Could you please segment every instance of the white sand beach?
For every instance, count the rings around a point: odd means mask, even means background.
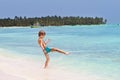
[[[27,59],[21,58],[16,57],[18,56],[13,56],[12,54],[12,56],[9,54],[10,52],[3,49],[0,49],[0,54],[1,52],[0,57],[0,80],[102,80],[96,76],[83,74],[84,73],[76,73],[69,71],[65,70],[61,70],[58,68],[47,67],[49,68],[47,69],[43,69],[41,66],[41,64],[39,64],[33,61]]]

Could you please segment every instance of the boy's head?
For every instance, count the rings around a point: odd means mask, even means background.
[[[42,30],[40,30],[38,34],[39,38],[41,36],[45,36],[47,34]]]

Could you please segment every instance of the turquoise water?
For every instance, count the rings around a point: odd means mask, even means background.
[[[93,74],[103,78],[105,80],[119,80],[120,68],[120,26],[118,25],[99,25],[81,26],[77,25],[79,26],[65,26],[57,27],[53,26],[38,28],[31,28],[27,27],[16,28],[18,27],[12,28],[0,28],[0,48],[5,48],[5,49],[13,51],[20,55],[26,55],[33,60],[39,63],[40,59],[44,59],[44,55],[43,55],[42,51],[37,42],[38,36],[38,31],[42,29],[47,32],[45,39],[49,39],[51,40],[49,44],[48,42],[48,46],[52,47],[56,47],[62,49],[71,53],[70,55],[66,56],[56,53],[53,54],[49,52],[51,60],[50,63],[51,64],[55,65],[52,67],[58,67],[59,65],[59,68],[73,71],[79,74],[80,73],[82,73]],[[44,60],[40,60],[43,61],[44,63]]]

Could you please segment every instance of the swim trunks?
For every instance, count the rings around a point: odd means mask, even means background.
[[[46,53],[48,53],[52,50],[50,48],[46,46],[45,51],[46,49]]]

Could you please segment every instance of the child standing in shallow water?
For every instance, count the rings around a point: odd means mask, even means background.
[[[44,54],[46,58],[44,69],[45,68],[48,66],[49,59],[50,61],[49,54],[47,53],[51,52],[55,52],[54,51],[64,54],[69,54],[69,53],[64,51],[57,48],[50,48],[45,45],[47,44],[49,40],[45,41],[43,41],[44,36],[45,38],[46,33],[42,30],[40,30],[38,34],[39,38],[38,39],[38,43],[42,49]]]

